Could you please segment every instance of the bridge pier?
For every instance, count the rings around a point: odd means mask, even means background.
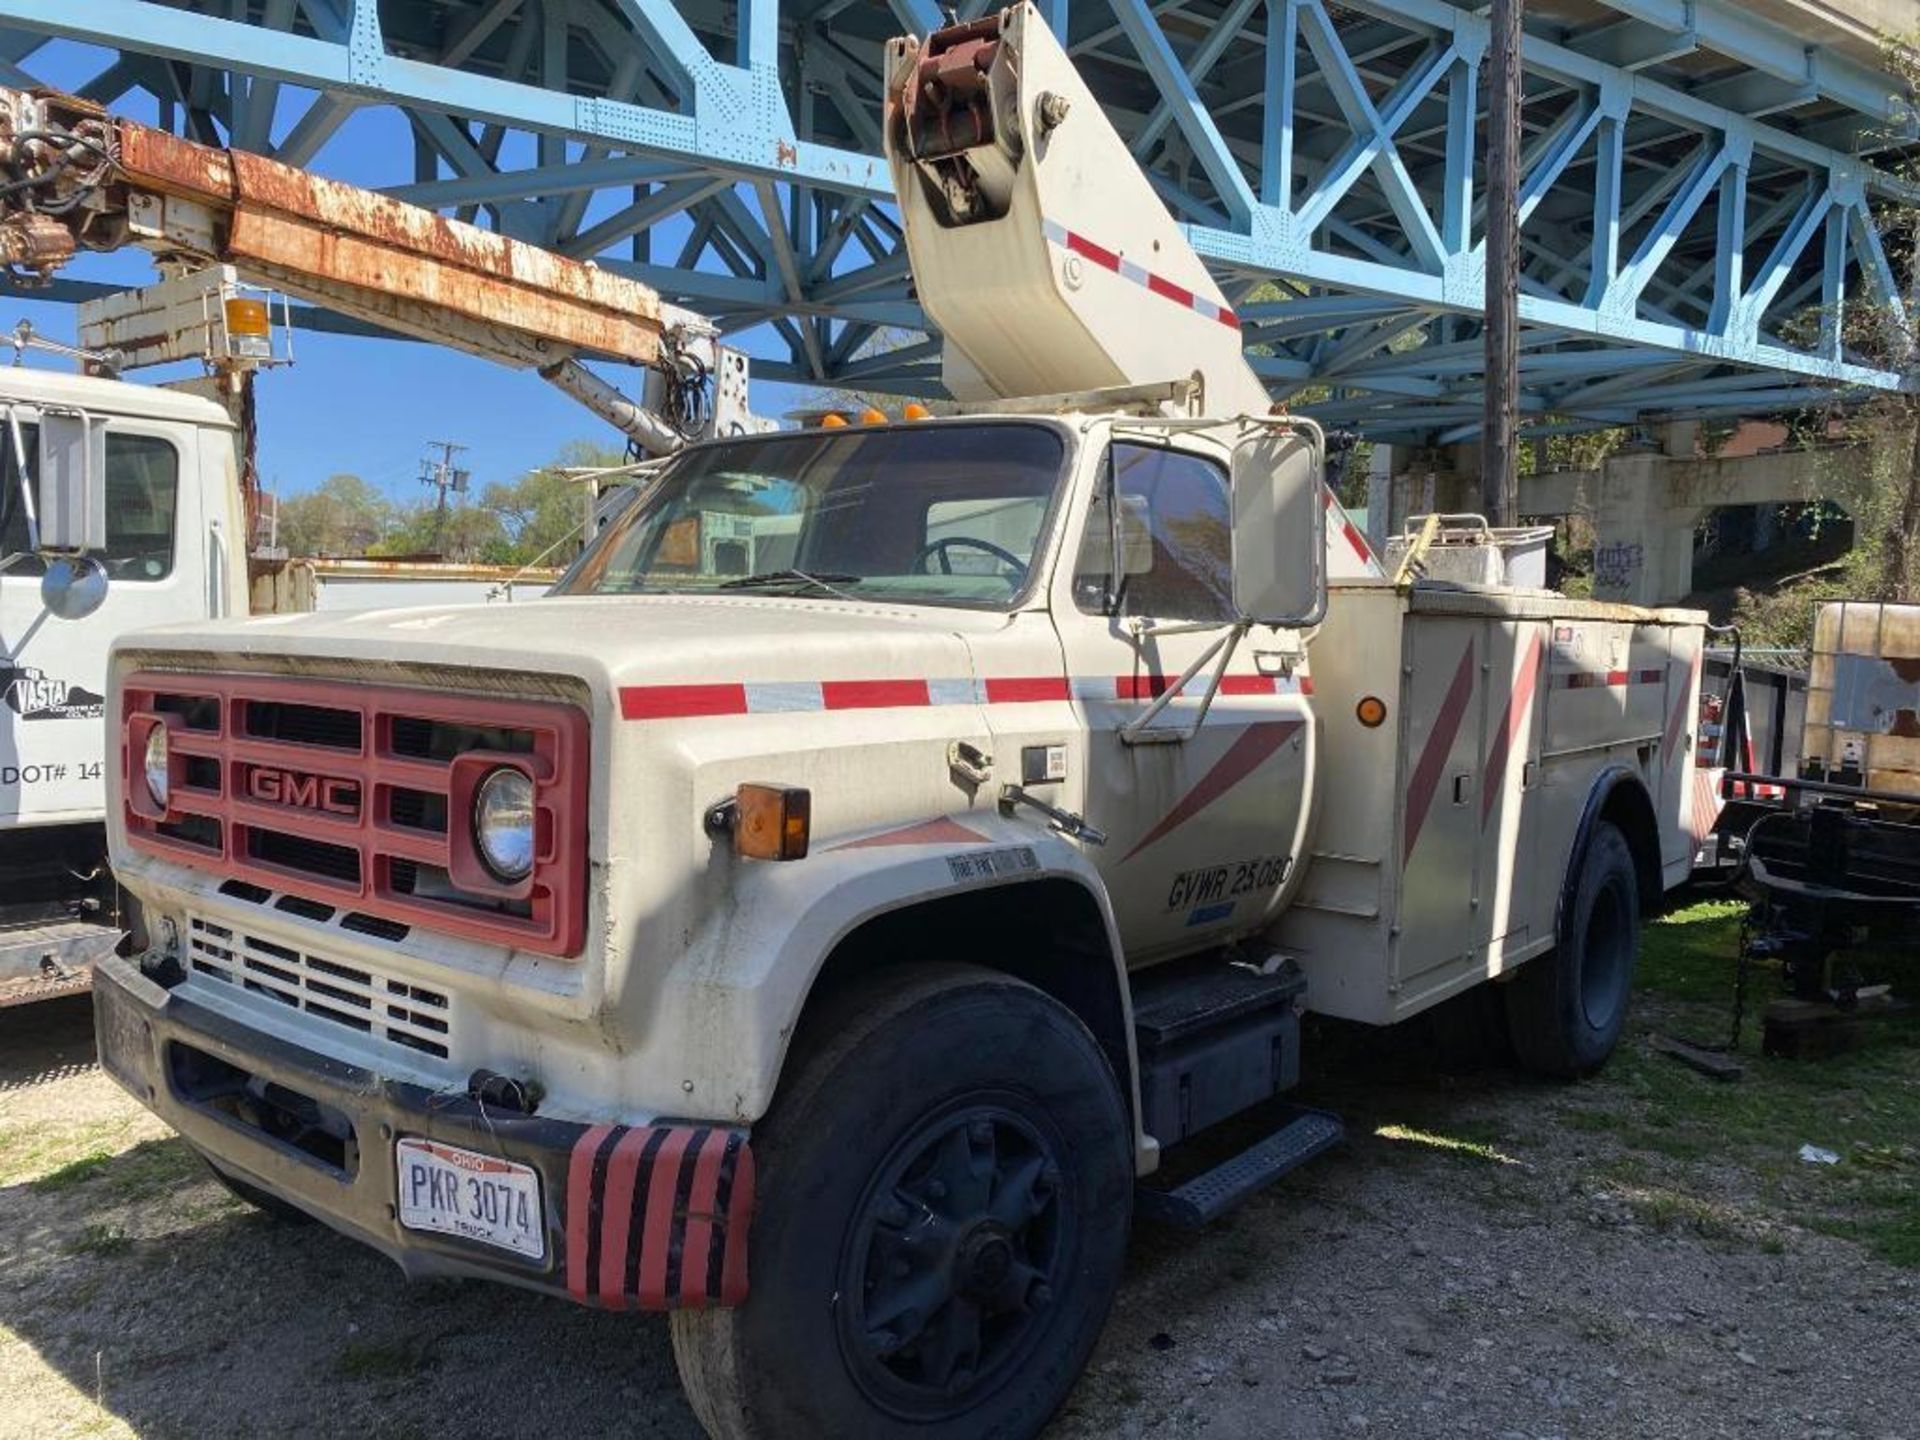
[[[1595,530],[1593,597],[1649,605],[1674,603],[1693,591],[1694,527],[1717,506],[1801,502],[1829,493],[1847,504],[1852,469],[1863,479],[1868,462],[1864,451],[1841,452],[1859,457],[1857,466],[1832,451],[1795,450],[1736,457],[1706,457],[1693,454],[1691,434],[1669,433],[1662,449],[1638,448],[1614,454],[1595,472],[1558,472],[1522,478],[1520,509],[1525,516],[1554,517],[1576,513],[1591,514]]]

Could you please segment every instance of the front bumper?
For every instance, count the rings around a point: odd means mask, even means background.
[[[746,1244],[753,1197],[753,1160],[742,1130],[689,1124],[590,1125],[501,1111],[464,1094],[435,1093],[264,1035],[159,984],[126,959],[108,958],[94,970],[94,1003],[99,1059],[108,1072],[224,1173],[272,1194],[392,1258],[410,1276],[478,1276],[559,1294],[603,1308],[657,1310],[739,1304],[747,1293]],[[528,1165],[539,1173],[547,1246],[542,1259],[524,1258],[475,1241],[406,1229],[398,1222],[394,1140],[402,1135],[424,1137]]]

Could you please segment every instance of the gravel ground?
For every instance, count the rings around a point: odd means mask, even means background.
[[[1196,1239],[1140,1229],[1118,1308],[1089,1372],[1057,1422],[1057,1436],[1913,1437],[1920,1276],[1851,1242],[1803,1229],[1770,1173],[1793,1179],[1792,1151],[1821,1135],[1781,1133],[1785,1169],[1639,1149],[1615,1121],[1671,1066],[1646,1051],[1647,1008],[1607,1078],[1576,1087],[1543,1087],[1500,1073],[1447,1079],[1405,1039],[1322,1037],[1316,1098],[1348,1118],[1354,1140]],[[318,1226],[285,1226],[230,1201],[191,1156],[93,1065],[87,1001],[0,1012],[0,1435],[695,1435],[676,1388],[665,1324],[481,1285],[406,1284],[388,1264]]]

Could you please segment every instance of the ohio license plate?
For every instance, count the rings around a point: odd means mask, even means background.
[[[547,1248],[538,1174],[532,1167],[419,1137],[402,1136],[395,1143],[399,1219],[406,1228],[458,1236],[536,1259],[543,1259]]]

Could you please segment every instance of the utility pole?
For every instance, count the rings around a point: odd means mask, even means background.
[[[1485,370],[1481,492],[1483,508],[1493,525],[1513,525],[1517,518],[1516,419],[1518,383],[1517,339],[1518,250],[1518,165],[1522,87],[1521,58],[1521,0],[1490,0],[1489,98],[1484,311]]]
[[[467,492],[471,473],[469,469],[454,466],[454,457],[467,449],[467,445],[447,440],[428,442],[427,448],[430,452],[437,449],[440,453],[437,458],[430,454],[421,461],[420,483],[434,489],[437,495],[432,544],[437,552],[440,548],[444,532],[449,494],[463,495]]]

